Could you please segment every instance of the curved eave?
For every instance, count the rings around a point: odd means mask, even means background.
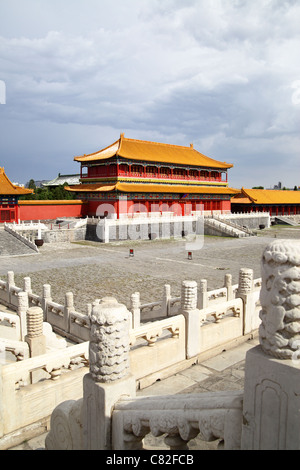
[[[112,191],[116,189],[116,184],[111,185],[87,184],[83,184],[81,185],[75,185],[71,187],[65,187],[65,191],[66,190],[70,192],[108,192]]]
[[[99,193],[116,191],[128,193],[136,193],[140,192],[151,193],[164,193],[197,194],[220,194],[233,195],[239,193],[239,190],[226,187],[212,187],[184,185],[148,184],[134,184],[118,182],[113,185],[104,185],[94,184],[78,185],[64,188],[69,191],[81,193],[86,192],[95,192]]]
[[[0,167],[0,196],[19,196],[31,194],[34,192],[33,189],[24,188],[19,186],[14,185],[9,179],[6,174],[4,168],[5,167]]]
[[[24,189],[22,192],[22,188],[18,188],[14,190],[13,189],[5,191],[0,191],[0,196],[22,196],[32,194],[35,192],[32,190],[28,190]]]
[[[74,161],[83,162],[87,162],[101,160],[109,158],[111,158],[117,154],[119,148],[120,142],[120,140],[118,140],[109,146],[97,152],[86,155],[78,156],[74,157]]]

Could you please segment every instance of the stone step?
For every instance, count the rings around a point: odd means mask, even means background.
[[[276,215],[275,220],[279,225],[280,223],[282,224],[294,226],[300,225],[298,223],[291,219],[286,217],[277,216]]]
[[[0,231],[0,257],[3,256],[24,255],[29,254],[34,254],[36,253],[33,249],[26,245],[22,242],[6,231],[1,226]]]

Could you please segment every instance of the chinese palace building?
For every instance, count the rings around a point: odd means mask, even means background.
[[[215,160],[202,154],[195,149],[192,144],[188,147],[130,139],[121,134],[120,139],[104,149],[88,155],[77,156],[73,159],[81,164],[80,177],[80,184],[65,188],[75,193],[78,198],[88,203],[88,216],[99,215],[99,208],[109,206],[114,208],[114,212],[118,218],[123,214],[134,212],[173,212],[178,215],[188,215],[192,211],[199,210],[200,203],[204,211],[213,211],[231,212],[231,197],[239,191],[228,187],[228,171],[233,165],[228,163]]]
[[[268,212],[272,217],[280,215],[283,216],[300,214],[300,190],[279,190],[257,189],[248,189],[242,188],[241,191],[232,198],[231,205],[233,213],[242,212]]]
[[[13,184],[9,179],[5,173],[4,168],[0,168],[0,224],[5,222],[9,223],[13,222],[18,221],[19,215],[19,197],[27,194],[31,194],[34,190],[24,188]]]

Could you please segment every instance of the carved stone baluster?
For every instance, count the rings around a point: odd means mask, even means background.
[[[129,421],[124,423],[124,432],[123,437],[125,446],[124,446],[126,450],[139,450],[143,449],[143,440],[150,431],[150,427],[148,422],[143,419],[143,416],[134,416],[133,418],[129,418]]]
[[[207,280],[205,279],[201,279],[200,281],[199,288],[198,303],[198,307],[199,309],[203,309],[207,307],[208,305],[207,285]]]
[[[133,329],[139,327],[140,325],[140,317],[141,313],[140,308],[140,294],[139,292],[135,292],[135,293],[131,295],[131,310],[132,314],[131,319],[131,323],[130,327]]]
[[[124,432],[123,437],[125,450],[143,450],[143,442],[144,436],[137,436],[132,433]]]
[[[23,342],[25,339],[25,337],[27,333],[27,319],[26,319],[28,307],[29,307],[28,298],[28,293],[26,292],[19,292],[18,297],[18,304],[17,313],[20,319],[20,338]]]
[[[178,433],[174,435],[167,435],[164,439],[165,444],[169,446],[170,448],[170,450],[188,450],[188,448],[187,441],[183,440]]]
[[[263,253],[261,266],[262,276],[262,286],[260,294],[261,308],[260,317],[262,322],[259,328],[260,346],[253,348],[247,352],[245,366],[245,387],[243,403],[243,415],[242,450],[300,450],[300,408],[299,404],[300,388],[300,370],[299,366],[300,344],[300,247],[299,240],[276,240],[267,246]]]
[[[194,281],[183,281],[182,283],[181,300],[181,311],[184,312],[184,311],[193,310],[197,308],[197,283]]]
[[[41,307],[42,307],[44,314],[44,321],[47,321],[47,303],[52,301],[51,292],[51,285],[49,284],[44,284],[43,286],[42,303]]]
[[[129,317],[130,313],[124,305],[120,304],[113,297],[106,297],[98,303],[94,302],[91,317],[91,324],[89,350],[90,373],[85,375],[83,385],[83,431],[84,441],[83,445],[85,450],[106,450],[112,448],[111,436],[112,434],[111,421],[112,408],[122,395],[134,396],[136,392],[135,378],[131,376],[129,369]]]
[[[145,336],[144,335],[144,339],[148,342],[148,346],[152,347],[156,345],[155,344],[157,340],[162,334],[162,329],[159,329],[155,331],[151,331],[147,332]]]
[[[239,272],[239,277],[238,296],[242,294],[246,294],[252,291],[253,289],[253,269],[241,268]]]
[[[32,293],[31,282],[31,278],[29,277],[24,277],[24,291],[28,293]]]
[[[201,312],[197,307],[197,283],[194,281],[182,281],[181,298],[181,314],[183,314],[186,320],[186,354],[187,358],[189,358],[197,355],[199,351],[200,345],[200,327],[199,329]]]
[[[224,280],[224,286],[226,287],[227,293],[227,299],[228,301],[232,299],[233,299],[232,279],[232,275],[230,274],[226,274]]]
[[[27,334],[24,340],[28,343],[30,351],[30,356],[32,357],[37,356],[41,354],[46,354],[46,339],[43,333],[43,310],[39,307],[32,307],[27,310]]]
[[[39,307],[32,307],[27,310],[27,335],[25,336],[25,340],[28,344],[30,353],[30,357],[35,357],[46,353],[46,338],[43,334],[43,310]],[[45,374],[43,370],[37,370],[31,372],[31,382],[35,383],[44,378]]]
[[[291,358],[296,350],[300,351],[300,268],[300,246],[299,242],[279,240],[268,246],[264,252],[262,262],[262,286],[260,294],[260,299],[262,308],[260,315],[262,322],[259,330],[261,347],[266,353],[278,358],[283,359]]]

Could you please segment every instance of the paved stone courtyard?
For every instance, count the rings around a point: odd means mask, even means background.
[[[51,284],[53,301],[64,303],[64,294],[69,291],[73,292],[76,309],[84,313],[88,303],[108,295],[116,297],[119,301],[129,306],[131,294],[139,290],[142,303],[156,301],[162,298],[164,284],[171,284],[171,296],[180,296],[181,284],[183,280],[193,280],[208,279],[208,289],[222,288],[226,272],[232,274],[234,283],[238,282],[239,269],[243,267],[253,269],[255,278],[260,277],[260,260],[263,249],[273,238],[300,238],[300,229],[293,227],[276,226],[258,232],[258,236],[240,239],[233,238],[204,236],[204,248],[192,252],[192,259],[189,261],[185,240],[126,241],[107,244],[92,242],[43,244],[38,254],[8,257],[0,255],[0,276],[3,280],[8,270],[15,272],[16,285],[22,286],[24,276],[31,276],[33,293],[41,294],[43,284]],[[132,247],[135,256],[129,257],[129,251]]]

